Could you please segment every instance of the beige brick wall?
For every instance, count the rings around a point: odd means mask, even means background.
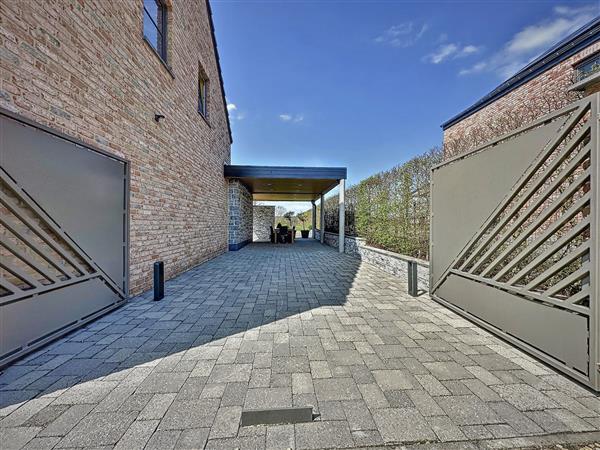
[[[600,50],[600,41],[588,47],[497,100],[489,105],[448,128],[444,132],[444,150],[446,158],[454,156],[472,149],[495,137],[499,136],[560,108],[577,99],[581,94],[572,93],[568,90],[574,81],[574,71],[573,66],[594,53]],[[586,91],[586,96],[600,90],[599,84]]]
[[[166,275],[170,277],[227,250],[227,184],[223,177],[223,165],[230,161],[230,139],[213,45],[207,6],[204,1],[173,0],[170,14],[168,55],[174,78],[142,38],[142,0],[72,0],[32,1],[0,0],[0,106],[131,161],[130,291],[134,294],[150,288],[152,263],[157,260],[165,260]],[[209,118],[207,123],[197,112],[197,79],[199,62],[209,77]],[[158,124],[153,120],[155,112],[167,117]]]

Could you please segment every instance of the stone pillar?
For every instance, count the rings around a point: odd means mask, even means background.
[[[324,243],[325,227],[325,216],[324,201],[325,199],[323,194],[321,194],[320,197],[320,241],[322,245]]]
[[[316,205],[314,200],[311,200],[312,208],[312,215],[311,213],[312,221],[312,235],[313,239],[316,239]]]
[[[344,254],[345,236],[345,180],[341,179],[339,182],[339,222],[338,220],[339,226],[338,230],[339,252]]]

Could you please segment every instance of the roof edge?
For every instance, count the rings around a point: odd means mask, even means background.
[[[206,0],[206,4],[208,13],[208,17],[211,31],[211,35],[215,57],[218,71],[221,92],[226,119],[228,131],[231,145],[233,142],[231,127],[229,116],[227,108],[227,103],[225,94],[224,85],[219,55],[218,51],[216,38],[214,25],[213,21],[211,5],[210,4],[210,0]]]
[[[552,68],[600,39],[600,17],[597,17],[560,41],[520,70],[514,75],[502,83],[493,90],[469,107],[445,122],[440,126],[444,131],[468,117],[472,115],[548,70]]]

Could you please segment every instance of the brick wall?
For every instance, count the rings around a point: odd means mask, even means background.
[[[152,262],[164,259],[167,278],[227,250],[227,184],[223,177],[223,164],[230,162],[230,138],[206,3],[202,1],[173,1],[169,16],[168,62],[171,67],[170,73],[142,37],[142,1],[71,0],[35,1],[0,0],[0,106],[131,161],[130,291],[133,295],[151,287]],[[197,113],[197,80],[199,63],[209,77],[208,122]],[[154,121],[155,112],[166,116],[159,124]]]
[[[235,179],[229,180],[229,224],[228,228],[229,232],[229,250],[237,250],[252,241],[253,231],[253,200],[252,195],[243,183]]]
[[[480,145],[493,138],[518,128],[542,116],[567,105],[582,95],[577,93],[569,92],[569,88],[574,82],[574,71],[573,66],[594,53],[600,50],[600,41],[588,47],[497,100],[489,105],[448,128],[444,132],[444,150],[446,158],[468,151]],[[586,90],[585,95],[600,91],[600,84]]]
[[[252,240],[256,242],[266,242],[270,241],[270,227],[274,227],[275,215],[275,206],[257,205],[253,207],[253,233]]]

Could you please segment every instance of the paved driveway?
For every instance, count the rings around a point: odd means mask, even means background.
[[[503,438],[598,431],[600,427],[600,398],[422,295],[418,300],[406,295],[406,286],[383,271],[311,241],[300,241],[293,246],[254,245],[220,256],[167,283],[167,296],[162,302],[151,302],[150,293],[133,299],[129,304],[8,368],[0,377],[0,440],[2,448],[113,447],[127,449],[144,448],[330,448],[368,446],[394,442],[456,442],[458,449],[484,439],[478,445],[523,445],[545,439],[497,441]],[[313,423],[290,425],[239,427],[240,414],[245,409],[286,407],[311,405],[319,416]],[[579,434],[580,439],[600,439],[597,435]]]

